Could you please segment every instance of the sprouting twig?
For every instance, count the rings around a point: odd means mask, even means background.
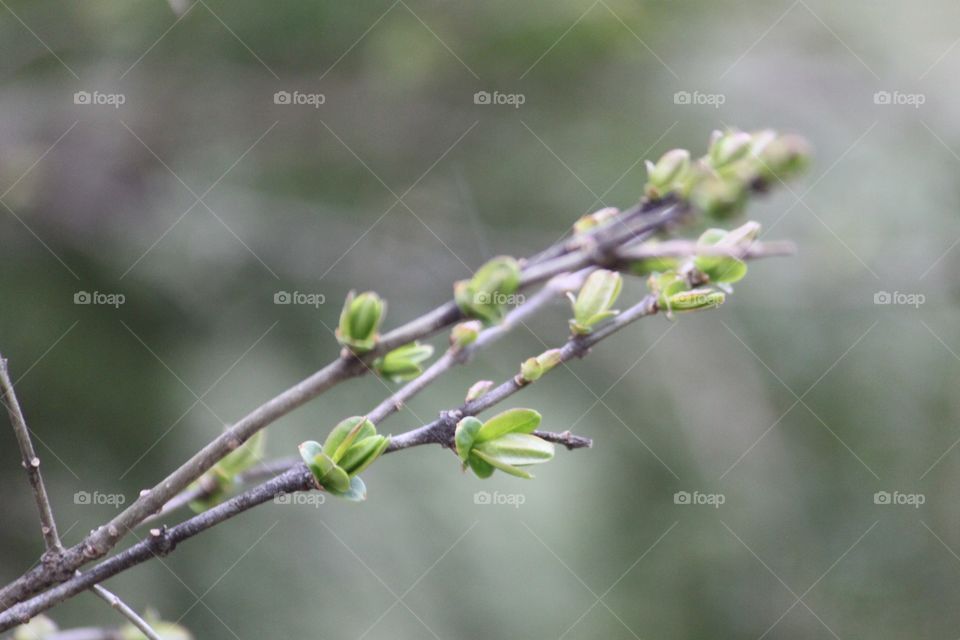
[[[152,488],[142,492],[138,498],[110,521],[94,530],[78,544],[64,550],[55,569],[36,567],[0,590],[0,602],[18,602],[58,582],[69,579],[76,569],[107,554],[130,530],[155,513],[220,460],[260,430],[341,382],[365,373],[373,359],[409,342],[429,336],[461,319],[463,314],[451,300],[414,320],[383,335],[375,349],[360,358],[347,353],[257,408],[234,424]],[[544,282],[559,274],[574,271],[615,259],[615,251],[621,244],[644,238],[679,219],[687,212],[683,206],[664,201],[653,207],[638,220],[631,216],[606,231],[589,236],[589,241],[579,246],[564,242],[564,250],[556,257],[532,260],[521,274],[521,287],[528,287]]]
[[[306,465],[300,463],[272,479],[170,528],[154,528],[149,538],[99,563],[91,569],[14,606],[0,614],[0,631],[8,629],[98,583],[154,557],[168,554],[180,543],[218,524],[283,494],[318,489],[316,481]],[[392,438],[386,453],[434,443],[452,448],[455,423],[464,416],[477,414],[497,404],[528,385],[514,376],[483,396],[452,411],[446,412],[437,420]],[[561,349],[563,361],[584,356],[591,347],[634,321],[657,312],[656,296],[650,295],[617,316],[610,322],[588,336],[572,338]],[[568,433],[550,434],[537,433],[570,448],[592,445],[588,439],[575,437]]]

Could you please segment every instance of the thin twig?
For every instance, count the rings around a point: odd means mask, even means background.
[[[442,375],[456,366],[467,362],[480,350],[492,344],[514,329],[526,319],[566,292],[577,290],[592,269],[588,268],[572,274],[561,274],[556,276],[535,294],[527,298],[518,306],[509,312],[501,322],[480,332],[475,342],[459,350],[449,350],[418,376],[382,402],[367,414],[367,418],[376,425],[387,417],[400,409],[403,405]]]
[[[617,257],[623,260],[637,260],[668,257],[683,258],[698,256],[722,256],[731,257],[743,260],[770,257],[794,255],[797,251],[795,243],[789,242],[756,242],[744,247],[702,246],[695,241],[676,239],[653,244],[639,245],[621,248],[616,253]]]
[[[163,640],[143,618],[117,596],[99,584],[95,584],[90,588],[95,594],[105,601],[127,619],[150,640]]]
[[[39,514],[42,533],[48,555],[51,559],[59,555],[62,549],[50,502],[40,470],[40,460],[33,447],[29,430],[14,391],[14,386],[9,375],[7,360],[0,353],[0,386],[3,402],[8,411],[19,446],[22,459],[22,465],[27,472]]]

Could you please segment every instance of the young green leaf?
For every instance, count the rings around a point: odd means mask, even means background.
[[[475,440],[477,444],[489,441],[509,433],[532,433],[539,425],[542,418],[539,413],[531,409],[515,408],[503,412],[486,421],[478,431]]]

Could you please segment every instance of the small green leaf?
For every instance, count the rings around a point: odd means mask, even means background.
[[[476,455],[469,455],[468,464],[472,471],[476,474],[478,478],[483,479],[489,478],[495,471],[494,466],[486,462]]]
[[[432,356],[434,350],[432,346],[415,342],[398,348],[375,360],[372,367],[382,376],[396,382],[404,382],[414,379],[422,373],[421,364]]]
[[[542,419],[539,413],[531,409],[514,408],[501,413],[486,421],[476,434],[475,443],[486,442],[510,433],[530,433],[536,429]]]
[[[501,461],[480,451],[475,449],[471,455],[471,460],[479,458],[479,460],[497,469],[514,476],[526,479],[533,479],[533,475],[521,469],[507,463]]]
[[[472,416],[468,416],[459,421],[456,428],[454,437],[455,445],[458,455],[463,463],[467,463],[469,454],[474,445],[477,434],[483,425],[480,420]]]
[[[365,484],[359,476],[353,476],[349,481],[349,485],[346,490],[335,494],[338,496],[352,502],[360,502],[366,500],[367,496],[367,490]]]
[[[323,452],[336,462],[350,445],[358,438],[365,438],[376,433],[375,426],[363,416],[354,416],[343,420],[333,428],[324,443]]]
[[[509,433],[494,440],[477,444],[474,448],[474,452],[479,452],[504,463],[516,466],[523,466],[542,463],[551,460],[555,454],[554,445],[536,436],[524,433]]]
[[[373,435],[357,442],[349,448],[338,464],[351,476],[357,475],[366,469],[379,457],[389,444],[389,438],[381,435]]]

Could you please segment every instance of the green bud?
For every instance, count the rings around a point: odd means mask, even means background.
[[[313,474],[319,485],[331,493],[337,494],[349,491],[350,487],[350,479],[347,473],[341,468],[323,451],[323,447],[315,441],[307,441],[299,445],[299,451],[303,460]]]
[[[380,324],[386,313],[386,303],[375,292],[366,292],[357,296],[353,290],[348,295],[341,313],[339,325],[336,334],[340,343],[350,348],[357,353],[362,353],[373,349],[379,336],[377,332]]]
[[[457,350],[462,349],[474,343],[478,337],[482,327],[482,323],[476,320],[462,322],[454,326],[450,334],[450,340],[451,348]]]
[[[434,351],[432,346],[415,342],[398,348],[375,360],[372,367],[382,376],[396,382],[402,382],[412,380],[422,373],[422,363],[431,357]]]
[[[358,441],[376,434],[375,426],[364,416],[354,416],[343,420],[334,427],[326,439],[323,446],[323,453],[330,457],[335,463],[340,460],[348,448]]]
[[[673,311],[690,311],[703,309],[713,307],[717,307],[725,301],[725,293],[705,288],[703,289],[694,289],[674,294],[668,298],[667,308]]]
[[[542,369],[542,373],[545,374],[561,363],[563,358],[562,351],[559,349],[550,349],[537,356],[537,360]]]
[[[58,631],[58,627],[54,621],[42,613],[32,618],[27,624],[16,627],[13,633],[12,640],[43,640],[48,636]]]
[[[768,181],[780,180],[787,181],[806,171],[810,163],[812,154],[809,143],[802,137],[788,133],[771,141],[757,154],[761,164],[760,172],[762,177]]]
[[[720,169],[746,157],[750,151],[753,138],[749,133],[734,130],[724,133],[714,132],[708,154],[710,162],[714,169]]]
[[[574,234],[580,234],[585,233],[593,229],[606,225],[614,219],[620,214],[620,209],[613,207],[607,207],[583,216],[576,221],[573,227]]]
[[[454,297],[458,306],[464,314],[488,323],[495,323],[502,319],[509,298],[518,288],[520,283],[521,269],[519,264],[513,257],[501,256],[492,259],[482,266],[471,279],[457,282],[454,286]]]
[[[669,310],[669,301],[671,297],[681,292],[685,291],[690,288],[687,280],[676,271],[669,271],[662,273],[656,273],[651,275],[648,279],[647,284],[650,291],[658,296],[658,306]]]
[[[361,416],[355,416],[341,421],[329,434],[323,445],[313,441],[303,442],[299,448],[300,454],[319,484],[330,493],[354,501],[366,499],[366,487],[358,475],[375,461],[389,446],[389,437],[378,435],[372,422]]]
[[[521,363],[520,381],[528,383],[536,381],[540,378],[543,372],[542,368],[536,357],[531,357]]]
[[[466,397],[466,402],[471,402],[479,398],[485,394],[494,386],[494,382],[489,380],[482,380],[475,383],[468,389]]]
[[[660,198],[672,191],[676,185],[686,177],[690,170],[690,152],[684,149],[674,149],[665,153],[655,164],[646,160],[648,179],[645,188],[645,193],[649,198],[656,199]]]
[[[694,206],[704,212],[707,216],[717,219],[725,219],[736,216],[744,209],[747,198],[747,189],[743,182],[734,178],[726,178],[716,175],[704,176],[693,187],[690,194],[690,200]]]
[[[610,309],[618,298],[622,285],[622,278],[619,273],[607,270],[599,269],[590,274],[576,297],[568,293],[573,307],[574,317],[570,322],[571,329],[575,335],[590,334],[593,326],[617,314],[617,311]]]
[[[700,237],[697,242],[698,247],[723,249],[735,252],[747,250],[759,233],[761,227],[758,223],[751,221],[729,232],[719,229],[708,229]],[[694,260],[694,265],[696,269],[708,277],[710,282],[731,284],[742,279],[747,274],[747,264],[736,256],[710,255],[698,255]]]
[[[562,351],[559,349],[550,349],[535,357],[528,358],[521,365],[520,381],[528,383],[534,382],[562,362]]]
[[[457,452],[465,468],[469,466],[479,478],[488,478],[496,468],[515,476],[529,479],[533,476],[525,471],[521,467],[542,463],[552,459],[554,452],[554,445],[531,434],[541,421],[540,413],[527,409],[512,409],[496,416],[484,423],[472,416],[462,419],[457,426],[454,439]]]

